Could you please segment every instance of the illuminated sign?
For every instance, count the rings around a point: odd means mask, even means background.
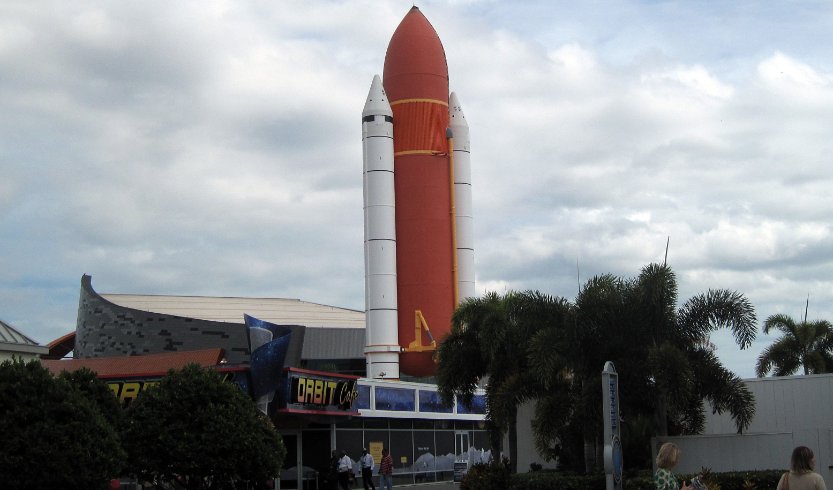
[[[107,386],[114,394],[122,405],[126,406],[138,396],[142,392],[159,384],[161,377],[151,377],[153,378],[137,379],[111,380],[106,381]],[[244,373],[240,373],[243,379],[238,379],[235,372],[220,372],[223,382],[235,382],[245,391],[244,383],[245,379]]]
[[[288,385],[289,391],[286,402],[287,408],[298,410],[333,411],[349,411],[358,396],[356,379],[331,376],[324,373],[312,372],[294,369],[290,369],[288,373],[289,381]]]
[[[116,381],[107,383],[108,388],[111,390],[123,405],[127,405],[143,391],[158,384],[158,380],[149,381],[147,380],[141,380],[137,381]]]

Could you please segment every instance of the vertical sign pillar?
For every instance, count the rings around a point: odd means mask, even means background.
[[[602,373],[602,390],[604,425],[604,465],[606,476],[606,490],[621,490],[623,486],[622,476],[623,466],[622,448],[620,438],[619,396],[618,387],[618,375],[612,362],[608,361],[604,366]]]

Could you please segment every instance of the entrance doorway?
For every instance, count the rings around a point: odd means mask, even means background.
[[[456,462],[468,462],[469,458],[470,436],[469,431],[455,431],[455,446]]]
[[[280,490],[317,490],[324,487],[321,480],[327,473],[329,465],[330,447],[330,435],[329,430],[306,431],[296,430],[282,430],[281,433],[287,453],[280,473]]]

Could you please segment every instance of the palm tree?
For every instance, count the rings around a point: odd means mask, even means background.
[[[648,356],[657,394],[657,423],[658,435],[666,435],[671,424],[679,433],[697,433],[702,431],[704,422],[703,399],[708,400],[715,412],[729,411],[739,432],[747,428],[755,412],[754,398],[741,379],[726,369],[715,355],[708,341],[710,333],[721,328],[730,329],[739,347],[744,350],[756,338],[755,311],[750,302],[740,293],[723,289],[712,290],[693,296],[674,312],[677,295],[676,279],[670,267],[653,264],[645,267],[637,280],[637,293],[642,299],[639,307],[650,328]]]
[[[676,311],[677,291],[676,278],[671,268],[665,265],[651,264],[643,268],[632,289],[638,319],[645,327],[643,341],[646,347],[649,373],[649,386],[656,394],[655,416],[657,435],[667,435],[670,429],[680,434],[702,432],[704,421],[704,400],[708,400],[717,413],[729,411],[739,432],[747,428],[754,414],[754,397],[740,379],[721,364],[709,342],[709,334],[721,328],[730,328],[738,346],[743,349],[750,345],[756,334],[756,318],[752,304],[740,293],[723,289],[713,290],[693,296]]]
[[[763,326],[763,333],[767,334],[772,330],[780,330],[783,335],[763,351],[758,358],[756,366],[756,373],[759,378],[765,376],[772,370],[775,376],[786,376],[794,374],[803,365],[804,374],[821,373],[829,372],[833,367],[833,325],[826,320],[802,321],[797,323],[789,316],[782,314],[775,314],[767,318]]]
[[[452,330],[438,348],[437,389],[446,401],[450,402],[455,394],[465,403],[469,403],[479,383],[486,379],[487,417],[491,426],[501,434],[508,432],[511,470],[517,470],[517,412],[519,404],[538,398],[558,384],[559,373],[558,365],[564,366],[555,329],[547,327],[565,324],[571,313],[571,307],[566,300],[531,291],[521,292],[509,292],[502,296],[492,292],[481,298],[468,298],[456,310],[452,319]],[[531,365],[529,352],[549,348],[555,353],[544,361],[546,365]]]
[[[694,296],[678,308],[677,281],[672,269],[666,265],[650,264],[635,279],[624,279],[609,274],[592,278],[583,286],[576,299],[576,321],[569,334],[570,367],[573,373],[573,412],[570,424],[583,432],[585,471],[592,468],[602,444],[600,373],[605,361],[613,361],[617,368],[622,399],[620,408],[624,425],[635,431],[650,420],[654,435],[699,433],[704,428],[704,399],[718,412],[729,411],[740,431],[748,427],[754,412],[754,399],[741,380],[721,365],[708,341],[709,334],[720,328],[729,328],[741,348],[748,347],[756,334],[754,308],[741,293],[724,290],[713,290]]]

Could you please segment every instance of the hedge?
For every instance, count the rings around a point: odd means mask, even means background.
[[[604,473],[596,473],[585,475],[553,471],[535,471],[528,473],[510,474],[506,463],[493,462],[487,465],[476,465],[471,468],[461,483],[460,490],[606,490],[606,480]],[[773,470],[715,473],[705,470],[703,481],[707,483],[710,490],[765,490],[775,488],[784,470]],[[625,475],[623,490],[654,490],[655,486],[650,472],[644,471],[634,474]],[[689,480],[696,475],[678,475],[680,479]]]

